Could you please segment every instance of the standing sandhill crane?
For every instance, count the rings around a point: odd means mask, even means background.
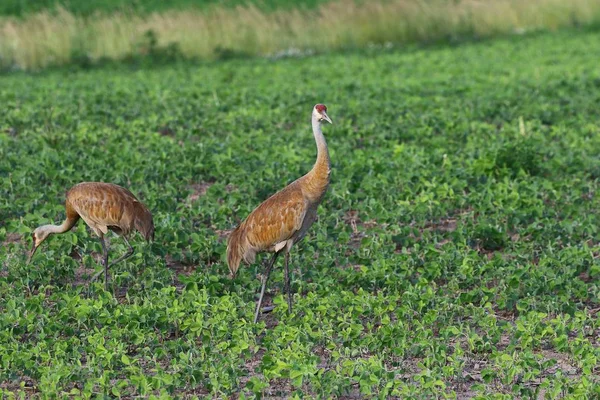
[[[312,113],[312,126],[317,148],[317,158],[313,167],[307,174],[296,180],[260,204],[230,235],[227,248],[227,259],[231,277],[235,277],[241,261],[251,264],[255,261],[256,254],[263,251],[274,252],[273,256],[267,266],[266,272],[262,279],[262,285],[253,323],[257,322],[267,282],[272,268],[279,254],[283,252],[285,256],[285,277],[284,288],[288,296],[288,313],[292,311],[292,295],[290,289],[290,279],[288,266],[290,249],[296,243],[302,239],[317,217],[317,209],[327,190],[330,180],[330,160],[327,145],[321,129],[321,123],[325,121],[332,123],[327,114],[327,107],[322,104],[316,104]]]
[[[99,237],[103,251],[103,262],[105,278],[105,286],[108,290],[108,268],[132,255],[133,249],[126,237],[134,230],[140,232],[147,241],[154,238],[154,227],[152,215],[145,205],[138,200],[129,190],[115,184],[96,182],[83,182],[72,187],[66,194],[66,220],[60,225],[44,225],[35,229],[33,233],[33,245],[28,262],[29,263],[40,244],[52,234],[61,234],[71,229],[81,217],[85,222]],[[109,265],[108,260],[108,253],[104,238],[109,229],[123,238],[129,248],[127,252]],[[100,272],[91,279],[94,280],[102,273]]]

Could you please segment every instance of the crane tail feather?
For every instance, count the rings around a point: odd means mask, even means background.
[[[245,238],[244,231],[240,225],[231,233],[228,240],[227,251],[227,261],[230,272],[231,278],[235,277],[242,259],[245,252],[244,243],[245,243],[244,236]]]

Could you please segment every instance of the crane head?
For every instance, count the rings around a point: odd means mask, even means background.
[[[313,117],[317,119],[320,122],[326,121],[332,124],[332,120],[328,117],[327,112],[327,107],[323,104],[316,104],[314,108],[313,113]]]
[[[30,263],[37,249],[40,245],[50,234],[47,230],[43,229],[45,227],[37,227],[32,234],[32,248],[27,261],[28,265]]]

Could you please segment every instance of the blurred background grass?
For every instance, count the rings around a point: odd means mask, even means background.
[[[40,1],[4,0],[0,9],[4,15],[0,19],[0,68],[15,70],[38,70],[46,67],[72,64],[89,65],[105,60],[129,60],[138,56],[164,60],[188,59],[209,60],[235,57],[268,56],[360,48],[372,45],[417,43],[490,37],[494,35],[558,29],[564,27],[597,25],[600,20],[600,0],[381,0],[357,2],[352,0],[321,1],[312,0],[298,4],[287,0],[266,0],[258,3],[230,0],[222,3],[211,0],[177,0],[172,2],[111,0],[106,2],[78,0],[67,2],[47,0]]]
[[[88,16],[98,13],[131,12],[141,14],[171,10],[202,10],[215,6],[229,8],[248,4],[248,0],[86,0],[1,0],[0,5],[0,15],[23,16],[33,13],[60,8],[80,16]],[[328,0],[304,0],[300,1],[286,0],[249,0],[261,10],[266,11],[289,8],[310,8]]]

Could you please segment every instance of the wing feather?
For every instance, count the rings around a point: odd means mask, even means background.
[[[103,233],[107,233],[109,226],[117,227],[125,233],[130,231],[132,227],[133,217],[130,212],[133,208],[133,204],[138,202],[134,195],[126,189],[116,185],[104,183],[87,182],[79,184],[75,186],[68,192],[67,197],[73,208],[84,220],[91,228],[100,230]]]
[[[279,192],[278,192],[259,205],[248,217],[244,223],[247,230],[247,239],[250,245],[258,250],[269,249],[280,243],[291,239],[295,232],[301,228],[306,212],[306,202],[299,186],[290,185]]]

